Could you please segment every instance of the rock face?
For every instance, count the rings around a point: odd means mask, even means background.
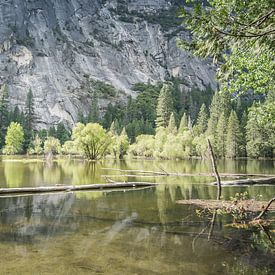
[[[138,82],[151,82],[162,81],[172,76],[184,79],[186,84],[185,89],[194,85],[203,90],[208,84],[215,88],[214,69],[209,63],[193,57],[188,53],[179,50],[176,46],[176,38],[190,35],[185,31],[171,23],[162,22],[167,18],[175,19],[174,10],[174,1],[160,0],[63,0],[2,0],[0,6],[0,84],[8,84],[11,104],[23,108],[27,93],[31,88],[34,95],[35,103],[35,111],[40,120],[37,123],[38,128],[46,128],[61,121],[71,125],[76,121],[79,110],[87,114],[90,104],[96,79],[113,85],[119,91],[115,94],[99,94],[99,101],[102,111],[109,102],[125,100],[127,94],[135,95],[130,86]]]

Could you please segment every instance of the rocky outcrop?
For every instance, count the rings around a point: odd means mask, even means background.
[[[31,88],[35,99],[35,110],[39,119],[38,128],[48,127],[61,121],[71,125],[76,121],[78,111],[82,110],[87,114],[94,89],[93,83],[97,80],[112,84],[119,91],[115,94],[103,93],[99,94],[100,107],[103,111],[108,103],[126,99],[127,94],[135,95],[130,86],[138,82],[151,82],[162,81],[172,76],[184,79],[186,84],[182,88],[189,89],[193,84],[203,90],[208,84],[215,88],[214,69],[209,62],[200,60],[178,49],[176,45],[177,37],[190,35],[175,24],[164,21],[168,17],[173,20],[174,14],[174,1],[158,0],[116,0],[92,0],[4,0],[0,4],[0,85],[4,83],[8,84],[11,104],[23,108],[27,93]]]

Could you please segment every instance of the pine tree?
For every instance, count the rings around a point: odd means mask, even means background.
[[[229,116],[231,109],[231,105],[229,95],[225,93],[216,92],[213,97],[212,100],[210,108],[210,117],[208,121],[207,133],[208,135],[212,135],[216,133],[217,126],[219,118],[219,117],[223,111],[224,113],[226,121],[227,120]]]
[[[70,139],[70,134],[68,130],[67,132],[67,130],[63,123],[59,123],[57,126],[56,133],[56,138],[59,139],[59,140],[62,145],[67,141]]]
[[[172,134],[176,135],[177,133],[177,128],[175,119],[174,114],[175,113],[171,113],[168,126],[167,129],[169,134]]]
[[[5,137],[9,121],[8,102],[8,89],[7,85],[3,85],[0,90],[0,148],[2,148],[4,146],[5,142]]]
[[[56,128],[53,126],[51,126],[48,131],[48,136],[51,137],[56,137]]]
[[[215,146],[218,156],[223,157],[225,157],[226,153],[226,148],[227,134],[226,136],[227,125],[224,112],[223,114],[222,112],[218,121],[216,133],[216,139]]]
[[[93,96],[91,104],[91,106],[88,117],[88,122],[94,123],[98,123],[100,119],[99,114],[98,99],[96,93],[94,93]]]
[[[232,110],[229,117],[227,130],[226,143],[226,157],[233,158],[235,158],[239,156],[240,155],[241,143],[241,135],[239,121],[235,111]]]
[[[112,136],[117,136],[118,134],[118,129],[116,121],[113,121],[110,127],[109,132]]]
[[[183,133],[183,132],[188,130],[188,122],[187,118],[186,113],[184,113],[181,119],[180,125],[179,127],[179,131],[177,132],[182,133]]]
[[[156,116],[157,116],[156,120],[156,124],[157,128],[162,127],[167,127],[169,122],[170,116],[173,110],[173,106],[172,93],[171,85],[165,84],[164,84],[160,92],[160,94],[158,98],[158,102],[156,112]]]
[[[204,133],[206,131],[207,127],[208,117],[206,107],[207,106],[203,103],[200,109],[194,131],[196,135],[200,135]]]
[[[25,115],[24,130],[25,138],[24,149],[27,149],[29,146],[34,135],[34,126],[35,118],[34,103],[32,90],[30,89],[27,95],[27,97],[25,107]]]

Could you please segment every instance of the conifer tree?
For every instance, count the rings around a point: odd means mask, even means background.
[[[88,117],[88,122],[97,123],[99,122],[99,114],[98,99],[96,93],[94,93],[93,96],[91,104],[91,106]]]
[[[165,84],[164,84],[160,92],[160,94],[158,98],[158,102],[156,112],[156,124],[157,128],[162,127],[167,127],[169,122],[170,116],[173,110],[173,106],[172,91],[171,85]]]
[[[240,155],[241,145],[241,135],[239,121],[235,111],[232,110],[229,117],[227,130],[226,143],[226,156],[230,158],[235,158],[239,156]]]
[[[218,121],[216,133],[216,140],[215,145],[217,153],[219,157],[225,157],[226,153],[226,145],[227,137],[226,135],[227,125],[224,112],[223,114],[222,112]]]
[[[63,123],[59,123],[57,126],[56,133],[56,138],[59,139],[59,140],[62,146],[66,141],[68,141],[70,138],[70,134],[68,130],[67,132],[67,130]]]
[[[188,122],[187,118],[186,113],[184,113],[181,119],[180,125],[179,127],[179,131],[177,132],[182,133],[183,133],[183,132],[188,130]]]
[[[113,121],[111,124],[109,131],[109,133],[113,136],[117,136],[118,134],[118,130],[117,121]]]
[[[176,135],[177,133],[177,128],[175,119],[174,114],[175,113],[171,113],[168,126],[167,129],[169,134],[172,134]]]
[[[207,134],[209,135],[213,134],[212,135],[216,133],[217,126],[219,118],[222,112],[224,112],[225,118],[227,120],[229,116],[231,109],[231,105],[229,95],[225,93],[221,93],[217,91],[213,96],[210,108],[210,117],[208,121]]]
[[[201,107],[199,112],[197,121],[195,126],[195,130],[194,130],[196,135],[200,135],[204,133],[206,131],[207,127],[208,117],[206,107],[207,106],[203,103]]]
[[[25,113],[24,130],[25,138],[24,149],[27,149],[29,146],[33,137],[34,129],[35,114],[34,109],[34,103],[32,90],[30,89],[27,95],[27,97],[25,107]]]
[[[9,121],[8,103],[8,89],[7,85],[3,85],[0,90],[0,148],[2,148],[4,146],[5,142],[5,137]]]

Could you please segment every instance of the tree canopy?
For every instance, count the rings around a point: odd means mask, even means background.
[[[191,50],[196,55],[202,57],[212,57],[215,62],[222,61],[222,65],[219,68],[217,76],[221,83],[221,89],[234,93],[243,93],[253,90],[254,92],[266,94],[275,87],[274,83],[275,65],[273,61],[275,56],[273,49],[275,45],[275,15],[274,0],[268,0],[263,1],[253,0],[247,0],[241,1],[237,0],[214,0],[202,1],[190,0],[186,1],[193,4],[192,8],[189,7],[180,9],[180,16],[183,20],[183,24],[185,28],[191,31],[192,39],[179,41],[179,45],[185,49]]]

